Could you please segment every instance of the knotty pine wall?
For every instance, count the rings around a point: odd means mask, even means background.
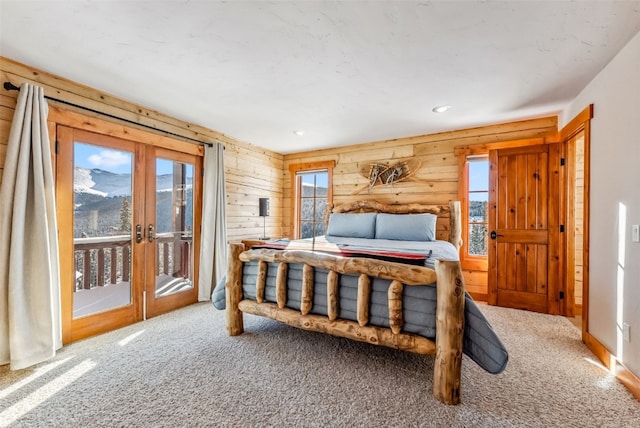
[[[557,116],[420,136],[388,140],[344,147],[284,155],[283,182],[283,232],[289,237],[292,233],[292,178],[289,172],[289,165],[333,160],[335,164],[333,178],[333,203],[341,203],[354,200],[369,199],[387,203],[402,203],[447,204],[451,200],[457,200],[459,175],[457,158],[454,154],[454,148],[459,146],[484,145],[489,149],[492,143],[533,138],[554,136],[557,132]],[[360,174],[360,168],[372,162],[387,163],[393,164],[402,158],[417,157],[421,162],[421,167],[410,180],[390,186],[377,186],[369,193],[367,187],[368,180]],[[479,298],[486,298],[487,290],[486,272],[464,271],[467,289]],[[437,238],[448,239],[448,218],[437,222]]]
[[[576,314],[582,314],[583,292],[583,268],[584,262],[583,258],[584,250],[583,246],[584,232],[584,174],[584,160],[585,156],[584,149],[584,137],[576,141],[575,160],[576,167],[575,174],[575,203],[573,212],[575,217],[575,243],[574,245],[575,251],[574,255],[575,259],[575,286],[574,290],[575,296]]]
[[[282,236],[281,226],[284,222],[281,202],[283,185],[283,155],[272,152],[232,138],[216,131],[182,121],[63,78],[0,56],[0,73],[1,83],[8,81],[19,87],[24,82],[32,83],[43,87],[46,95],[159,129],[203,141],[218,141],[225,145],[225,167],[226,179],[228,240],[262,236],[262,218],[258,217],[258,197],[270,197],[270,215],[267,219],[267,233],[276,236]],[[0,181],[4,167],[9,132],[18,93],[0,88]],[[67,106],[63,104],[49,101],[49,105],[118,123],[117,120]],[[155,132],[144,127],[137,128],[149,132]],[[136,128],[137,126],[122,122],[126,126]]]
[[[373,199],[388,203],[405,203],[444,204],[458,198],[458,164],[452,149],[459,146],[475,145],[550,136],[557,132],[557,117],[551,117],[363,144],[285,155],[278,154],[229,137],[219,132],[179,120],[88,87],[11,60],[0,57],[0,75],[2,82],[9,81],[17,86],[26,81],[44,87],[46,95],[177,134],[206,141],[219,141],[225,145],[225,171],[226,175],[228,240],[262,237],[262,218],[258,217],[258,197],[270,197],[270,216],[266,218],[267,236],[292,236],[292,182],[288,165],[331,160],[335,161],[333,184],[334,202],[338,203],[360,199]],[[421,167],[410,181],[398,183],[393,186],[376,187],[370,194],[367,189],[367,181],[359,172],[361,166],[370,162],[393,162],[408,157],[416,157],[421,160]],[[4,166],[9,131],[18,92],[0,89],[0,175]],[[466,287],[478,297],[486,296],[486,272],[465,271]],[[445,240],[448,235],[447,219],[438,222],[438,237]],[[100,116],[50,101],[50,105],[72,110],[90,116]],[[117,120],[101,117],[108,121]]]

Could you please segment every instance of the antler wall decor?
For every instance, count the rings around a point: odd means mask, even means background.
[[[360,174],[368,180],[368,185],[357,190],[351,194],[357,194],[368,188],[370,194],[375,186],[384,185],[391,185],[409,179],[419,168],[421,164],[420,160],[413,158],[406,158],[398,161],[392,164],[386,164],[377,162],[363,165],[360,169]]]

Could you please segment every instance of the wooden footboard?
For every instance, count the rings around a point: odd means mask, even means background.
[[[422,354],[435,354],[433,392],[435,397],[446,404],[458,404],[460,400],[460,391],[464,313],[464,284],[459,261],[435,261],[435,271],[427,268],[365,258],[347,258],[305,251],[271,250],[265,249],[257,250],[245,249],[244,243],[230,244],[226,289],[226,312],[228,333],[233,336],[243,333],[243,312],[268,317],[299,328]],[[403,324],[402,296],[404,287],[428,284],[437,282],[436,342],[417,335],[402,332]],[[392,281],[388,290],[389,328],[369,325],[370,277],[377,277]],[[357,321],[338,319],[338,274],[358,275],[357,310]],[[289,263],[303,263],[301,311],[285,308],[287,298],[287,271]],[[328,269],[327,286],[327,316],[309,314],[312,306],[314,280],[314,268]],[[256,301],[243,299],[242,282],[243,262],[258,261],[259,270],[256,285]],[[277,303],[264,302],[264,291],[266,280],[267,263],[278,263],[276,282]]]

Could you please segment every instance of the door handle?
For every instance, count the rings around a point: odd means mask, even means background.
[[[149,224],[148,227],[148,240],[149,242],[153,242],[157,238],[155,234],[155,230],[153,224]]]
[[[143,238],[142,233],[142,226],[139,224],[137,224],[136,227],[136,234],[135,232],[136,239],[136,243],[138,243],[142,242]]]
[[[496,231],[492,231],[490,235],[490,237],[493,241],[494,240],[498,237],[503,237],[504,235],[497,234]]]

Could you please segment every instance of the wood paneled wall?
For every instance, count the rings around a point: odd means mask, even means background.
[[[331,160],[335,161],[333,181],[333,202],[338,203],[362,199],[371,199],[386,203],[409,203],[440,204],[446,205],[449,201],[458,199],[458,162],[453,149],[460,146],[486,145],[488,149],[492,143],[552,136],[557,133],[557,116],[427,135],[389,140],[337,148],[284,155],[283,204],[284,213],[283,232],[289,236],[292,232],[292,180],[289,172],[289,165]],[[374,162],[394,164],[397,160],[414,157],[421,161],[421,167],[410,180],[398,183],[391,186],[376,186],[368,193],[367,179],[359,173],[361,166]],[[481,297],[487,293],[486,280],[486,273],[466,271],[465,276],[468,290]],[[441,219],[437,225],[437,235],[439,239],[447,239],[449,234],[447,219]]]
[[[205,141],[218,141],[225,145],[225,169],[227,184],[227,219],[229,240],[262,237],[262,218],[258,216],[258,197],[270,197],[270,216],[266,218],[267,236],[292,236],[292,183],[289,165],[334,160],[335,164],[333,182],[333,201],[338,203],[361,199],[371,199],[386,203],[402,203],[447,204],[458,197],[458,164],[453,149],[458,146],[485,145],[506,141],[552,136],[557,132],[557,116],[468,129],[285,155],[278,154],[229,137],[219,132],[179,120],[88,87],[25,65],[0,57],[0,77],[3,84],[6,80],[17,86],[26,81],[44,87],[46,95],[168,132]],[[369,193],[366,178],[359,173],[361,167],[371,162],[391,163],[409,157],[419,158],[421,166],[412,179],[389,186],[377,186]],[[0,175],[4,166],[8,135],[18,92],[0,89]],[[468,289],[478,296],[486,293],[486,275],[481,272],[465,272]],[[53,106],[119,123],[116,120],[54,102],[49,102]],[[438,238],[448,238],[448,222],[444,219],[438,222],[437,229]],[[137,127],[153,133],[145,127]],[[137,126],[122,122],[127,126]]]
[[[576,314],[582,314],[583,292],[583,266],[584,262],[583,257],[584,250],[583,246],[584,234],[584,163],[585,156],[584,149],[584,136],[582,132],[582,136],[575,141],[575,198],[573,211],[575,218],[575,277],[575,286],[574,290],[575,296]]]
[[[281,204],[283,184],[283,155],[272,152],[232,138],[219,132],[179,120],[88,87],[8,59],[0,56],[0,78],[2,84],[8,81],[19,87],[24,81],[44,87],[45,95],[164,131],[207,142],[222,142],[225,147],[225,170],[226,176],[228,240],[262,236],[262,218],[258,217],[258,197],[270,197],[270,217],[266,218],[267,234],[273,236],[282,236],[281,226],[285,221]],[[0,88],[0,181],[4,167],[9,132],[18,93]],[[118,120],[49,100],[49,105],[118,123]],[[144,127],[120,121],[123,125],[153,133],[154,131]]]
[[[0,185],[2,181],[2,176],[4,168],[6,156],[8,139],[12,120],[16,102],[16,98],[8,96],[3,93],[0,96]]]

